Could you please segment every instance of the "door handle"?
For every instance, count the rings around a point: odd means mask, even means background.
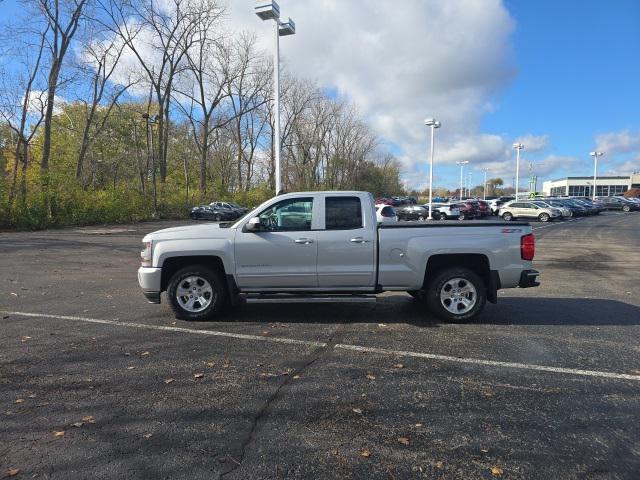
[[[309,238],[300,238],[293,240],[298,244],[310,244],[314,242],[314,240]]]
[[[368,241],[361,237],[356,237],[351,239],[350,238],[350,242],[355,243],[367,243]]]

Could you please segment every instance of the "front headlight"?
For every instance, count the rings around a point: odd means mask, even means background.
[[[140,254],[141,258],[141,267],[152,267],[152,250],[153,246],[152,241],[146,241],[142,243],[144,247]]]

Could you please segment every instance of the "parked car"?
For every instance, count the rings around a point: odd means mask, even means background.
[[[464,220],[464,215],[461,214],[459,206],[457,204],[437,203],[432,204],[439,211],[439,216],[441,220],[454,219]],[[428,209],[428,204],[424,206]]]
[[[564,199],[546,198],[542,200],[548,204],[552,207],[560,209],[563,211],[563,216],[568,218],[585,214],[584,208],[572,204]]]
[[[488,203],[482,200],[478,200],[475,202],[477,206],[476,206],[478,214],[477,213],[478,218],[483,218],[491,215],[491,211],[490,207]]]
[[[638,210],[640,207],[627,199],[623,197],[596,197],[603,202],[604,206],[607,210],[620,210],[624,212],[629,212],[633,210]]]
[[[595,206],[591,203],[591,201],[581,198],[571,198],[572,201],[582,206],[587,210],[587,214],[590,215],[596,215],[600,213],[600,210]]]
[[[561,218],[561,212],[556,208],[550,208],[543,203],[539,203],[535,201],[516,201],[514,200],[501,207],[498,214],[506,221],[510,221],[519,218],[536,218],[542,222],[546,222]]]
[[[209,205],[198,206],[193,207],[190,212],[190,217],[195,220],[204,219],[218,221],[229,221],[236,220],[238,217],[237,213],[229,209],[226,209]]]
[[[416,220],[423,221],[427,219],[429,214],[428,210],[428,206],[410,205],[395,209],[399,220]],[[439,212],[432,209],[432,218],[439,219]]]
[[[395,210],[391,205],[383,204],[377,204],[375,206],[377,222],[379,223],[396,222],[398,221],[398,217]]]
[[[501,196],[496,198],[488,200],[488,203],[490,208],[493,215],[497,215],[498,213],[499,208],[504,204],[515,199],[515,197],[511,196]]]
[[[383,197],[375,199],[375,204],[377,205],[382,204],[389,205],[393,206],[393,202],[391,199]]]
[[[555,205],[548,201],[544,199],[535,199],[535,203],[539,205],[542,204],[549,208],[554,208],[558,209],[561,213],[561,218],[569,218],[573,216],[573,212],[569,208],[569,207],[558,203],[557,201]]]
[[[464,200],[457,203],[460,213],[464,218],[460,219],[474,219],[477,215],[477,210],[475,204],[471,201]]]
[[[403,290],[415,297],[424,299],[423,305],[433,315],[451,322],[469,321],[481,313],[487,301],[497,303],[499,288],[536,287],[538,273],[532,266],[535,250],[535,239],[530,225],[522,222],[515,228],[504,228],[503,222],[488,222],[470,227],[461,221],[442,232],[444,222],[420,223],[377,223],[373,197],[367,192],[305,192],[279,195],[264,203],[230,226],[193,226],[170,228],[150,233],[144,237],[138,281],[144,296],[152,303],[160,303],[164,290],[176,318],[193,321],[214,319],[227,305],[237,305],[241,294],[251,303],[350,301],[357,300],[390,290]],[[282,225],[275,221],[282,210],[304,213],[298,225]]]
[[[250,210],[233,202],[225,202],[217,201],[210,203],[210,206],[227,209],[231,210],[237,213],[238,218],[243,215]]]

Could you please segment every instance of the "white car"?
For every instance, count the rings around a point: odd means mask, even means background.
[[[383,204],[375,204],[377,222],[379,223],[398,222],[398,217],[393,207],[389,205]]]
[[[442,220],[451,219],[464,219],[464,215],[460,218],[461,214],[460,210],[457,204],[433,203],[433,208],[438,210],[439,214],[439,218]],[[424,207],[428,208],[428,204]]]

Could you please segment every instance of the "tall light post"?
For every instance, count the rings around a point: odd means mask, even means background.
[[[596,194],[597,169],[597,163],[598,157],[603,155],[603,152],[593,151],[589,153],[594,159],[594,165],[593,186],[593,190],[592,199],[595,200]]]
[[[279,78],[279,36],[295,35],[295,24],[290,17],[287,22],[280,21],[280,10],[278,5],[275,1],[263,0],[258,0],[254,8],[255,13],[261,20],[274,20],[274,111],[274,140],[275,172],[275,184],[276,196],[281,192],[280,146],[280,112],[279,105],[280,101]]]
[[[461,202],[463,195],[463,171],[464,165],[469,163],[469,161],[464,160],[466,161],[457,161],[456,164],[461,166],[460,167],[460,192],[459,199]]]
[[[484,173],[484,182],[483,187],[484,185],[483,192],[483,200],[486,201],[487,191],[487,172],[490,170],[487,168],[483,168],[482,170]]]
[[[472,171],[469,171],[467,175],[467,196],[471,198],[471,194],[470,189],[471,185]]]
[[[515,199],[518,200],[519,184],[519,168],[520,154],[520,150],[524,149],[525,146],[521,143],[514,143],[512,148],[516,149],[516,168],[515,191]]]
[[[432,197],[433,175],[434,149],[434,132],[436,128],[440,128],[441,123],[433,118],[429,118],[424,120],[424,124],[431,128],[430,160],[429,179],[429,199],[428,220],[433,220],[432,213]]]

